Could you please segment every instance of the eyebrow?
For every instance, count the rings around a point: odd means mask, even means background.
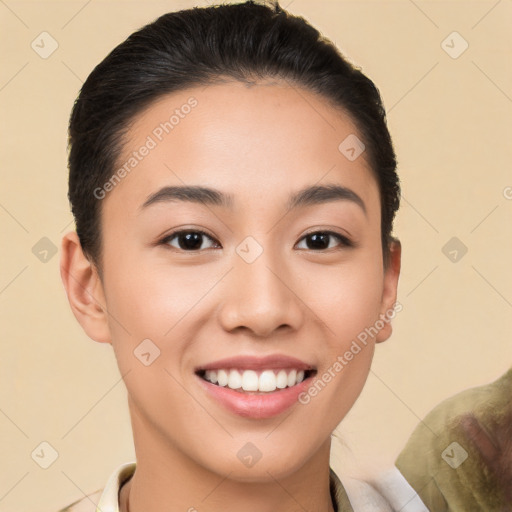
[[[234,204],[234,200],[233,196],[212,188],[200,186],[189,185],[187,186],[166,186],[148,196],[146,200],[140,208],[142,210],[156,203],[182,201],[195,203],[232,209]],[[290,210],[335,201],[349,201],[355,203],[367,214],[366,205],[359,195],[350,189],[336,184],[329,185],[318,185],[308,186],[296,192],[289,197],[287,204],[287,210]]]

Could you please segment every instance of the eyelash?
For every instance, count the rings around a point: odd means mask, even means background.
[[[167,246],[179,251],[183,252],[198,253],[206,249],[192,250],[186,250],[174,247],[169,245],[169,242],[180,234],[188,234],[192,233],[199,234],[208,238],[218,244],[216,240],[206,232],[199,229],[184,229],[180,230],[177,230],[165,236],[158,244]],[[328,235],[337,239],[340,243],[339,251],[342,247],[349,248],[355,247],[355,243],[343,235],[339,234],[339,233],[327,230],[319,230],[308,233],[301,238],[299,242],[311,235],[320,234]],[[331,251],[336,248],[321,249],[317,250],[309,249],[314,252],[322,252]]]

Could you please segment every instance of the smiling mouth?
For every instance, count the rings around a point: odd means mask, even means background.
[[[307,379],[312,377],[318,372],[314,369],[302,370],[286,368],[288,369],[267,369],[259,371],[252,370],[232,369],[202,370],[195,371],[197,376],[214,385],[228,388],[241,393],[258,394],[271,393],[295,386]]]

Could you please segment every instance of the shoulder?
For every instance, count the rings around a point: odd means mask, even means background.
[[[76,501],[64,508],[57,512],[96,512],[97,507],[102,494],[103,490],[101,489],[80,499]]]
[[[343,484],[345,488],[354,512],[429,512],[429,510],[415,491],[396,467],[394,467],[369,480],[364,480],[349,478],[343,479]]]
[[[510,404],[510,394],[512,390],[512,367],[506,373],[496,380],[490,383],[483,385],[466,389],[450,397],[445,399],[433,408],[419,425],[429,427],[429,430],[433,430],[436,434],[449,428],[453,428],[457,426],[459,418],[466,413],[471,412],[477,416],[486,419],[490,419],[500,415],[500,411],[503,407]],[[424,429],[420,427],[417,430],[423,434]],[[430,439],[430,432],[428,436]]]
[[[127,482],[134,474],[136,466],[136,462],[130,462],[118,466],[110,476],[104,488],[96,491],[76,501],[59,511],[60,512],[95,512],[98,510],[105,512],[109,512],[118,510],[118,499],[119,491],[123,484]]]
[[[341,480],[331,468],[331,475],[334,486],[337,507],[338,511],[365,512],[430,512],[415,491],[396,467],[392,466],[385,471],[371,478],[362,479],[345,476]]]
[[[509,400],[512,392],[512,368],[492,383],[465,390],[443,401],[432,409],[416,427],[396,461],[396,465],[413,487],[417,489],[422,498],[434,511],[445,511],[459,509],[468,510],[469,504],[478,503],[486,510],[501,510],[499,503],[507,489],[496,476],[503,474],[502,466],[499,465],[500,458],[493,455],[489,458],[488,447],[493,454],[500,439],[509,439],[512,432],[512,405]],[[501,469],[497,472],[492,469],[495,465]]]
[[[354,512],[393,512],[388,501],[368,482],[362,480],[350,478],[344,478],[343,483],[345,489],[351,505],[352,505]]]

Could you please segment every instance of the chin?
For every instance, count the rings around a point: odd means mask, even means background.
[[[308,458],[305,454],[297,453],[296,446],[305,446],[299,442],[292,445],[273,449],[267,446],[266,450],[271,450],[271,454],[265,455],[265,451],[260,452],[256,450],[255,446],[248,443],[236,454],[234,458],[225,458],[221,464],[216,464],[209,466],[212,471],[224,476],[229,475],[228,478],[233,481],[252,483],[269,483],[286,478],[300,469],[306,462]]]

